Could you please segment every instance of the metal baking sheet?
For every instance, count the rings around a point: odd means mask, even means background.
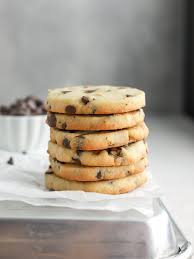
[[[39,219],[22,218],[14,219],[14,216],[9,218],[1,216],[0,223],[0,258],[14,258],[18,255],[18,258],[66,258],[70,259],[79,258],[91,259],[108,258],[121,259],[125,258],[136,259],[144,259],[177,258],[181,259],[186,258],[191,258],[192,254],[191,246],[173,220],[163,204],[160,200],[156,200],[154,208],[154,216],[150,218],[145,217],[135,211],[131,211],[119,213],[100,211],[86,211],[66,209],[64,215],[58,215],[58,219],[52,219],[47,217]],[[60,213],[54,208],[50,208],[53,214]]]

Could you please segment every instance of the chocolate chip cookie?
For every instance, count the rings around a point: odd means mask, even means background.
[[[56,191],[66,191],[64,190],[73,191],[78,191],[93,192],[107,194],[119,194],[126,193],[132,191],[142,185],[147,181],[147,175],[145,171],[141,173],[124,177],[124,178],[113,180],[109,180],[94,182],[86,182],[72,181],[58,177],[51,170],[45,173],[45,185],[49,190]]]
[[[103,131],[99,132],[93,131],[67,131],[59,130],[55,128],[50,128],[50,138],[52,142],[64,147],[70,148],[74,150],[98,150],[107,149],[113,147],[117,147],[125,145],[141,140],[146,139],[148,136],[149,132],[148,128],[144,122],[142,122],[133,127],[125,129],[112,131]]]
[[[46,103],[46,107],[47,111],[56,113],[75,114],[112,114],[123,113],[133,111],[141,108],[145,106],[145,93],[142,91],[131,87],[102,85],[98,86],[86,85],[88,86],[73,86],[50,90],[49,91]]]
[[[124,166],[119,166],[105,167],[99,166],[101,167],[93,167],[85,166],[74,164],[66,163],[62,163],[50,157],[50,161],[51,167],[54,173],[58,176],[62,178],[70,180],[83,181],[99,181],[104,180],[121,178],[125,177],[129,175],[136,174],[141,172],[144,171],[148,164],[147,157],[144,158],[137,162],[136,163]]]
[[[119,147],[102,150],[92,151],[87,151],[73,150],[69,148],[69,143],[67,142],[66,148],[58,145],[50,141],[48,145],[48,152],[52,158],[54,158],[61,162],[68,163],[78,164],[88,166],[115,166],[128,165],[136,162],[143,158],[147,155],[147,145],[144,141],[140,141],[123,146]]]
[[[51,113],[49,112],[47,116],[47,124],[51,127],[52,127],[65,130],[72,130],[93,131],[110,130],[114,130],[132,127],[138,124],[139,123],[144,121],[145,114],[144,113],[142,109],[130,112],[121,114],[105,115],[71,115],[63,114]]]

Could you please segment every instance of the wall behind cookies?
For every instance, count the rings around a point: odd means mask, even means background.
[[[183,100],[184,34],[184,0],[120,0],[38,0],[33,1],[27,0],[0,0],[0,102],[5,103],[14,99],[31,93],[45,97],[47,93],[47,88],[59,87],[65,84],[91,83],[96,84],[113,84],[126,85],[131,84],[146,90],[147,96],[148,110],[158,112],[181,112]]]

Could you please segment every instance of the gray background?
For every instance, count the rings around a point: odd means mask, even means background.
[[[147,95],[148,110],[159,112],[178,112],[182,111],[184,52],[184,0],[93,0],[37,0],[33,1],[23,0],[0,0],[0,102],[5,103],[15,98],[31,93],[45,98],[48,88],[60,87],[66,84],[89,84],[121,84],[125,85],[132,84],[145,90]]]

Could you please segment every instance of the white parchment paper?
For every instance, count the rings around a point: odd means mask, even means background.
[[[67,207],[78,209],[103,210],[120,211],[125,211],[130,209],[134,209],[148,216],[152,215],[153,210],[152,205],[153,198],[160,197],[161,193],[158,186],[154,183],[150,172],[148,172],[149,180],[145,185],[130,193],[118,195],[109,195],[93,193],[88,193],[81,191],[69,191],[57,192],[55,191],[51,192],[45,189],[44,184],[44,173],[48,167],[48,155],[43,153],[31,154],[24,154],[12,153],[4,151],[0,151],[0,200],[5,200],[22,201],[35,206],[50,206],[54,207],[58,206]],[[6,162],[11,158],[12,156],[14,164],[10,165]]]

